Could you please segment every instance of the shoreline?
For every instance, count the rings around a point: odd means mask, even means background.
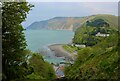
[[[73,61],[73,56],[61,46],[65,45],[63,44],[51,44],[53,45],[49,45],[48,48],[53,52],[54,52],[56,57],[65,57],[65,59],[68,59]]]

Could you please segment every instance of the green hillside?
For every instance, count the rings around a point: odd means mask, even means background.
[[[110,27],[115,28],[113,29],[118,29],[118,17],[113,15],[105,14],[97,14],[99,15],[94,15],[86,17],[85,16],[86,19],[84,20],[87,20],[82,22],[84,23],[80,26],[82,26],[86,24],[86,21],[92,21],[98,19],[102,19],[106,21],[108,24],[109,22]]]
[[[118,21],[116,16],[110,15],[92,15],[94,16],[90,16],[86,21],[87,22],[85,22],[77,29],[76,29],[74,38],[73,39],[73,43],[78,44],[84,44],[88,46],[92,46],[96,44],[104,39],[104,37],[95,36],[96,34],[100,32],[100,33],[107,34],[114,34],[112,33],[118,30],[117,20]]]
[[[106,79],[109,81],[113,80],[117,80],[119,75],[118,68],[119,70],[118,58],[119,60],[118,51],[119,47],[118,45],[119,35],[117,27],[117,18],[116,16],[108,15],[96,15],[98,16],[93,16],[89,17],[89,19],[85,22],[84,22],[82,26],[78,28],[75,32],[75,35],[73,39],[73,44],[76,45],[76,44],[81,45],[86,45],[86,47],[84,48],[77,47],[78,49],[76,50],[77,54],[77,58],[74,63],[75,64],[69,65],[67,65],[65,69],[65,77],[70,81],[79,81],[84,79],[85,80],[90,80],[90,81],[94,79]],[[109,36],[97,36],[95,35],[99,32],[106,35],[107,34],[109,34]],[[77,46],[73,46],[71,49],[76,47]]]
[[[67,66],[65,70],[65,74],[67,78],[72,80],[72,81],[76,80],[85,79],[89,80],[87,79],[118,79],[118,56],[119,58],[118,53],[118,35],[119,34],[115,33],[110,36],[106,38],[97,44],[92,47],[88,47],[77,50],[78,54],[77,58],[74,64],[70,66]]]
[[[47,80],[51,81],[55,79],[55,77],[56,79],[55,72],[52,65],[45,61],[44,61],[43,57],[39,54],[35,53],[34,52],[29,60],[29,64],[28,65],[31,70],[31,74],[30,74],[26,76],[26,79],[31,80]]]

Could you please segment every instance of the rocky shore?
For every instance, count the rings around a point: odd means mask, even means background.
[[[73,56],[68,52],[65,50],[64,49],[62,46],[64,45],[61,44],[54,44],[47,47],[51,48],[49,49],[55,53],[55,56],[60,57],[65,57],[66,59],[73,60]]]

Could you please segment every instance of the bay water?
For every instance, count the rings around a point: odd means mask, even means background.
[[[39,52],[42,56],[43,54],[44,59],[49,62],[52,63],[58,63],[66,61],[62,58],[56,57],[54,53],[54,52],[51,51],[48,47],[49,45],[56,44],[67,44],[71,42],[74,35],[74,32],[69,30],[26,30],[25,33],[25,35],[28,47],[27,45],[28,50],[29,49],[33,52]]]

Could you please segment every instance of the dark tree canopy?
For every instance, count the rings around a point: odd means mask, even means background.
[[[22,64],[23,63],[25,59],[24,59],[25,57],[26,43],[25,37],[23,31],[24,30],[21,24],[24,20],[25,21],[26,16],[32,6],[33,5],[31,5],[26,2],[5,2],[3,3],[2,12],[2,49],[3,47],[2,52],[2,56],[3,72],[3,80],[5,79],[7,81],[11,80],[17,77],[18,78],[22,77],[24,74],[21,75],[17,73],[20,71],[17,72],[17,71],[14,70],[19,70],[18,65],[20,68],[20,64]]]
[[[3,46],[2,53],[2,57],[3,73],[2,71],[3,79],[1,80],[6,81],[24,81],[26,79],[30,79],[28,80],[35,79],[43,79],[51,81],[52,80],[56,77],[55,74],[53,67],[49,63],[45,62],[43,58],[38,54],[37,53],[33,53],[27,50],[26,47],[27,46],[24,34],[24,29],[21,24],[25,19],[27,14],[30,10],[32,6],[26,2],[18,2],[20,3],[14,2],[6,2],[8,3],[4,3],[2,9],[3,9],[2,16],[2,24],[3,22],[2,31],[2,43],[3,41],[2,48]],[[32,58],[27,58],[30,56]]]
[[[86,24],[88,26],[96,27],[100,27],[109,26],[109,25],[105,20],[101,19],[97,19],[93,21],[87,21]]]

